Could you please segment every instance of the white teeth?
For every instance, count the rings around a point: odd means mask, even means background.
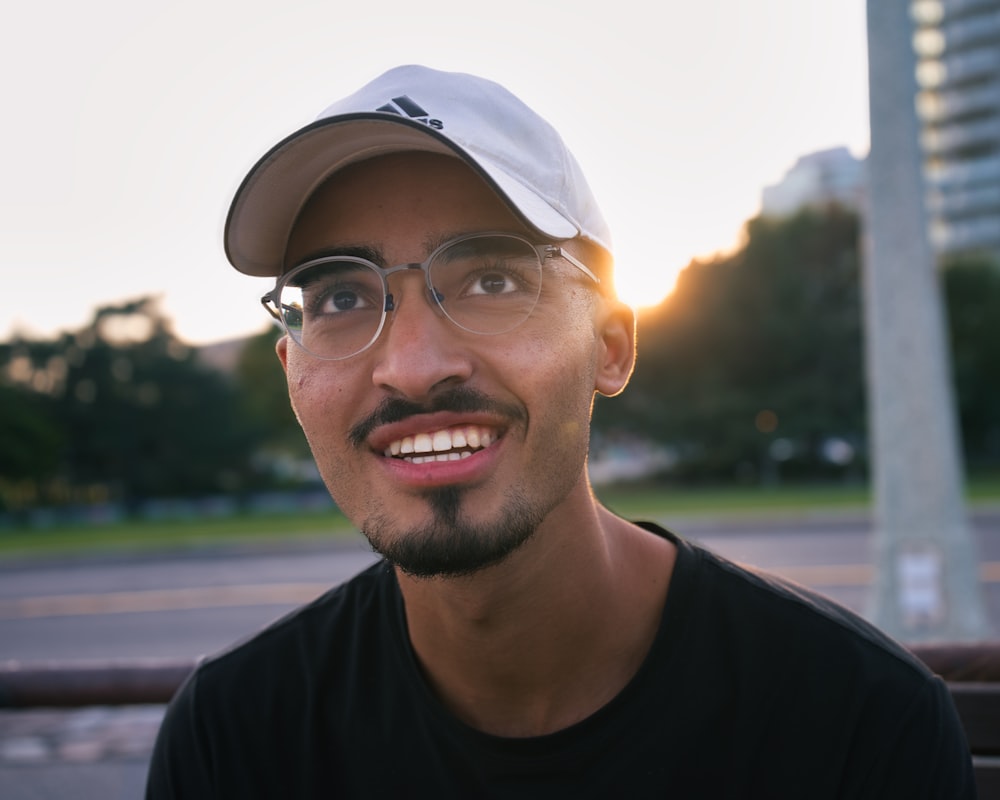
[[[452,452],[433,455],[416,455],[407,460],[415,464],[420,464],[434,462],[445,462],[462,460],[472,455],[472,451],[452,451]]]
[[[414,452],[419,453],[426,453],[434,451],[433,441],[430,435],[424,433],[415,435],[413,444]]]
[[[404,457],[413,463],[419,464],[434,461],[450,461],[463,459],[472,455],[473,451],[487,447],[497,439],[495,432],[488,429],[471,426],[459,429],[442,430],[403,437],[390,443],[383,453],[387,457]]]
[[[432,442],[433,451],[437,452],[446,451],[452,449],[452,435],[447,431],[438,431],[433,435]]]

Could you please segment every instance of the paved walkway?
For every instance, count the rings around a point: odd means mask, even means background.
[[[0,797],[7,800],[142,800],[149,756],[164,712],[163,706],[133,706],[118,708],[99,707],[69,710],[52,710],[0,711]]]

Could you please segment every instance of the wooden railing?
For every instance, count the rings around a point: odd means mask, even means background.
[[[195,666],[195,660],[135,660],[103,663],[83,662],[38,663],[0,662],[0,709],[63,708],[167,703]],[[970,645],[923,645],[911,647],[912,651],[948,684],[970,745],[981,800],[1000,797],[1000,642]]]

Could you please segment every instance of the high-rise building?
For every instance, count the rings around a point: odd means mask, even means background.
[[[913,24],[917,91],[913,106],[921,134],[930,242],[939,258],[985,254],[1000,263],[1000,0],[912,0],[910,5]],[[806,206],[818,207],[833,202],[855,209],[863,197],[865,178],[863,165],[842,147],[801,157],[781,181],[762,191],[762,214],[782,217]]]
[[[924,156],[931,244],[941,257],[984,253],[1000,261],[1000,0],[913,0],[912,14],[915,25],[914,45],[917,56],[917,110]]]
[[[860,209],[864,193],[864,163],[852,155],[845,146],[821,151],[802,156],[778,183],[764,188],[761,199],[761,213],[766,216],[781,217],[791,215],[803,207],[820,208],[835,205],[854,210]]]

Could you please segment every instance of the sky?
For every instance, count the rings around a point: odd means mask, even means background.
[[[779,181],[801,155],[841,145],[864,157],[869,143],[864,0],[660,0],[505,0],[499,3],[447,0],[357,2],[297,0],[175,0],[167,4],[128,0],[56,1],[18,5],[0,32],[0,91],[4,123],[0,132],[0,275],[6,298],[0,306],[0,341],[15,335],[46,337],[87,325],[96,307],[156,295],[181,339],[199,345],[260,332],[268,320],[258,301],[271,282],[240,275],[226,262],[220,238],[229,203],[245,173],[272,144],[312,120],[325,107],[396,64],[412,63],[478,74],[505,85],[557,127],[581,164],[613,232],[620,293],[634,305],[658,303],[690,260],[735,247],[744,222],[758,212],[762,188]]]

